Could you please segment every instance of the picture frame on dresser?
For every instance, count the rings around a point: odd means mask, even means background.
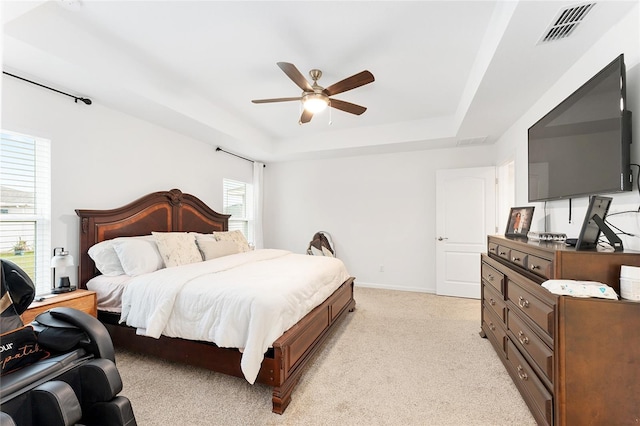
[[[524,206],[522,207],[512,207],[510,210],[508,222],[505,232],[505,236],[514,237],[526,237],[531,226],[535,206]]]

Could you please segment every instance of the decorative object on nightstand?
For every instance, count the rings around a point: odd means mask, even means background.
[[[70,292],[76,290],[76,286],[71,286],[68,272],[68,268],[74,265],[74,258],[62,247],[57,247],[53,249],[53,256],[51,261],[52,275],[52,293],[55,294]],[[60,276],[56,282],[56,275]]]

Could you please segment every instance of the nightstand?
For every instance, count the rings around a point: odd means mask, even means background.
[[[84,312],[96,317],[97,315],[97,303],[96,292],[87,290],[79,289],[68,293],[45,296],[44,301],[34,301],[21,316],[23,323],[27,324],[31,323],[38,314],[49,310],[55,307],[70,307]]]

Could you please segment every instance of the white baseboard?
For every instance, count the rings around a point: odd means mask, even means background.
[[[404,286],[393,285],[388,285],[372,283],[366,283],[360,282],[356,280],[355,283],[355,287],[372,288],[376,289],[395,290],[400,291],[415,292],[435,294],[435,288],[424,288]]]

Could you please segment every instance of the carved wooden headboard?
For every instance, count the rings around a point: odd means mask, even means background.
[[[80,241],[79,288],[85,288],[88,280],[99,274],[87,252],[90,247],[99,242],[119,237],[149,235],[152,231],[161,232],[189,232],[210,233],[214,231],[228,231],[228,215],[220,214],[210,208],[198,198],[192,195],[183,193],[178,189],[155,192],[142,197],[124,206],[108,210],[85,210],[77,209],[76,213],[80,218]]]

